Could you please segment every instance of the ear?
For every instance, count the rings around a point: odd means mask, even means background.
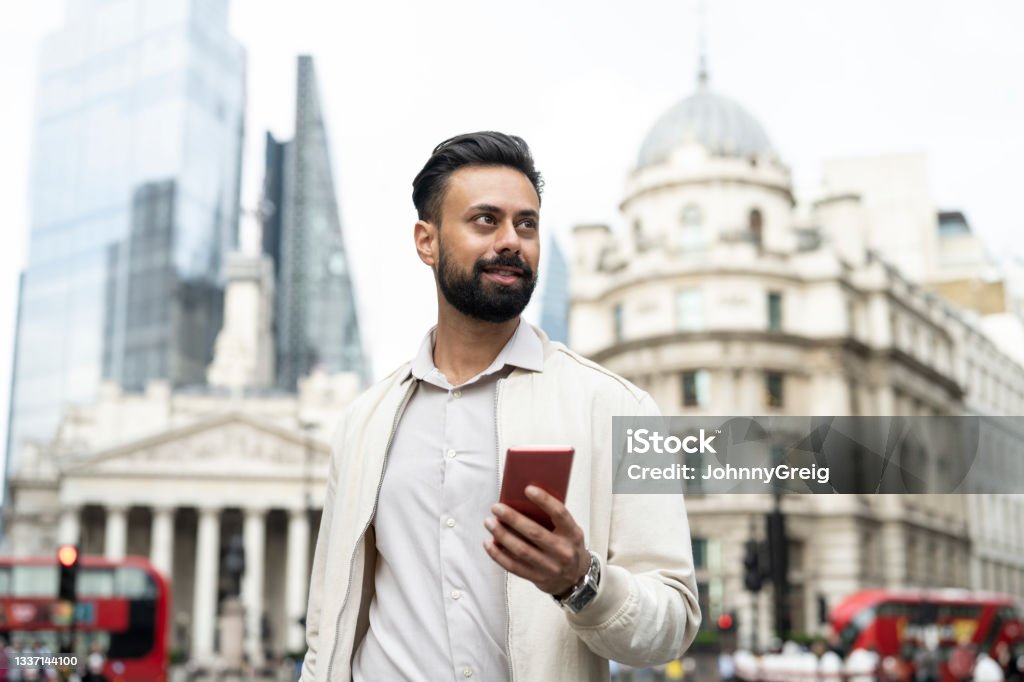
[[[439,255],[439,249],[437,237],[437,227],[431,222],[424,220],[418,220],[414,227],[414,240],[418,256],[427,265],[433,267],[437,262]]]

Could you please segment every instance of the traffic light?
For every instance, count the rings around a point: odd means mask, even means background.
[[[79,561],[78,547],[70,544],[59,546],[57,556],[59,567],[59,582],[58,599],[66,601],[76,602],[76,580]]]
[[[730,612],[723,612],[718,618],[717,623],[718,631],[721,633],[730,633],[735,631],[736,623],[734,615]]]
[[[744,567],[744,583],[747,590],[751,592],[756,593],[761,590],[763,583],[763,572],[761,566],[760,555],[761,553],[757,541],[753,540],[747,540],[745,547],[745,553],[743,561]]]

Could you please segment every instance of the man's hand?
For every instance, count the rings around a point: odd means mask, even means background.
[[[584,577],[590,565],[590,556],[586,548],[584,534],[564,505],[558,500],[538,487],[528,486],[525,491],[527,497],[550,516],[555,526],[553,531],[548,530],[531,519],[502,504],[495,504],[491,510],[495,517],[486,518],[484,524],[494,538],[484,542],[484,547],[490,557],[509,572],[532,582],[541,590],[551,595],[563,595]]]

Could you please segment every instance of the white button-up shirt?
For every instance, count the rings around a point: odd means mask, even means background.
[[[543,344],[530,327],[523,322],[487,369],[455,388],[433,364],[434,329],[426,336],[410,368],[418,387],[404,410],[393,440],[373,522],[378,553],[375,577],[375,594],[369,610],[369,629],[353,659],[354,682],[462,679],[507,680],[505,571],[487,555],[481,543],[491,536],[482,524],[498,497],[496,406],[496,383],[515,367],[542,372]]]

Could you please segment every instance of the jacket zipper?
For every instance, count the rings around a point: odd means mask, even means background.
[[[336,619],[335,628],[335,634],[328,662],[326,680],[332,680],[331,674],[340,634],[340,622],[351,591],[352,581],[352,573],[356,556],[367,531],[375,515],[381,489],[392,442],[401,416],[412,394],[417,382],[413,379],[395,414],[388,438],[371,514],[357,539],[356,547],[351,556],[346,591]]]
[[[508,572],[506,570],[504,578],[504,602],[506,622],[506,641],[507,663],[509,678],[509,682],[514,682],[515,677],[512,659],[511,633]],[[494,405],[496,456],[496,477],[498,481],[498,491],[501,487],[501,455],[499,431],[500,427],[499,416],[500,394],[504,379],[498,379],[496,384]]]

